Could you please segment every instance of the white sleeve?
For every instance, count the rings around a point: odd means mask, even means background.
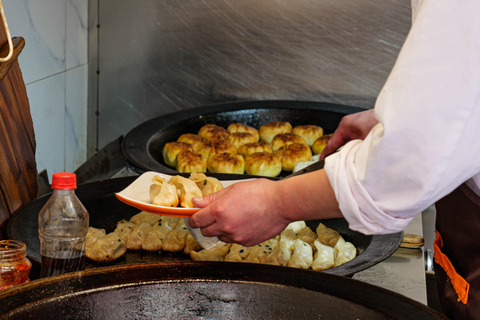
[[[469,179],[480,173],[480,18],[480,0],[455,1],[451,0],[425,0],[418,11],[410,32],[389,77],[376,102],[375,115],[380,122],[370,133],[364,141],[350,141],[338,153],[327,157],[325,169],[340,205],[341,210],[352,229],[368,234],[392,233],[403,230],[413,217]]]

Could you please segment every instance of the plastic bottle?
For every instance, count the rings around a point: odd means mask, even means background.
[[[38,229],[42,262],[41,267],[41,277],[53,276],[74,271],[83,270],[85,266],[85,244],[89,223],[89,214],[74,192],[76,188],[76,174],[63,172],[53,174],[52,183],[53,194],[41,210],[38,217]]]

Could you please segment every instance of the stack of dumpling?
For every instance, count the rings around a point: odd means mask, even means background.
[[[258,245],[250,247],[246,247],[236,244],[226,244],[211,250],[191,251],[189,256],[196,261],[222,261],[258,263],[293,267],[305,269],[312,269],[318,271],[324,270],[338,266],[355,258],[357,254],[357,250],[353,244],[345,241],[338,232],[320,224],[314,233],[303,220],[289,224],[281,234]]]

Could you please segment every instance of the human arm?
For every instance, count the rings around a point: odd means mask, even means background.
[[[363,140],[374,126],[379,123],[375,117],[373,109],[364,111],[344,116],[340,122],[338,127],[328,142],[321,154],[319,159],[323,159],[337,150],[349,141],[357,139]]]
[[[314,172],[278,181],[262,179],[237,183],[214,194],[207,196],[202,199],[193,199],[195,205],[204,209],[194,214],[189,220],[190,225],[195,228],[201,228],[203,236],[218,236],[220,240],[227,242],[235,242],[247,246],[254,245],[277,235],[291,222],[301,220],[309,220],[325,218],[341,217],[338,205],[324,170]]]

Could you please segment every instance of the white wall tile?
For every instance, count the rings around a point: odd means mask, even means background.
[[[30,84],[26,86],[34,127],[37,145],[36,157],[38,172],[47,169],[50,181],[53,173],[65,170],[65,79],[65,73],[64,73]]]
[[[65,143],[65,170],[71,172],[75,171],[80,165],[86,161],[87,137],[87,124],[88,76],[88,64],[71,70],[66,72],[66,102],[65,125],[66,140]]]
[[[20,36],[24,38],[26,43],[25,47],[19,58],[20,65],[24,71],[24,81],[28,84],[61,72],[65,71],[66,33],[66,0],[2,0],[5,13],[12,37],[16,36]]]
[[[84,0],[67,0],[66,7],[66,19],[67,23],[66,34],[66,68],[67,70],[86,64],[88,61],[88,1]]]

